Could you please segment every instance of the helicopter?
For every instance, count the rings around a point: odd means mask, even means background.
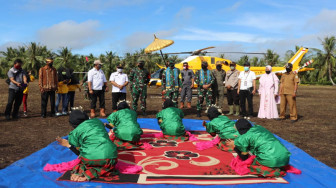
[[[190,52],[164,53],[167,54],[184,54],[189,53],[191,55],[179,63],[175,63],[175,67],[181,70],[183,69],[183,63],[186,62],[188,63],[188,68],[193,70],[194,74],[196,71],[201,69],[201,63],[205,61],[208,62],[208,69],[211,70],[216,68],[216,62],[221,62],[223,66],[222,67],[223,70],[228,71],[230,70],[230,65],[232,61],[231,60],[218,57],[209,56],[205,56],[205,54],[210,53],[219,53],[217,52],[208,52],[203,50],[211,49],[216,47],[209,47]],[[313,60],[308,61],[302,67],[299,64],[303,57],[308,51],[309,49],[302,46],[288,62],[293,65],[293,71],[297,73],[307,71],[314,70],[314,68],[307,68],[307,66],[313,63]],[[161,81],[160,76],[162,72],[167,67],[157,64],[160,69],[152,74],[149,84],[151,86],[161,86]],[[250,70],[256,73],[257,80],[263,74],[265,74],[265,67],[259,67],[251,66]],[[285,66],[281,67],[272,67],[272,72],[278,75],[280,75],[286,72]],[[227,53],[232,53],[255,54],[266,54],[264,53],[257,53],[235,52],[224,52]],[[239,71],[243,71],[244,67],[237,64],[235,68]],[[196,88],[198,86],[194,84]]]

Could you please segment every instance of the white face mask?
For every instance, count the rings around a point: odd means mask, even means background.
[[[123,69],[119,69],[118,67],[117,72],[122,73]]]

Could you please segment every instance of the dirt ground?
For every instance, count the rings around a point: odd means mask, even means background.
[[[290,120],[280,121],[260,119],[255,117],[250,120],[265,127],[274,133],[297,146],[315,158],[331,167],[336,169],[336,162],[333,157],[336,155],[336,146],[335,142],[336,129],[335,116],[336,106],[335,102],[336,94],[336,87],[328,86],[300,86],[298,91],[297,102],[299,121],[291,124]],[[4,168],[16,161],[25,157],[45,147],[55,140],[56,136],[66,136],[72,129],[68,122],[68,116],[54,117],[48,117],[43,120],[40,116],[40,95],[37,82],[32,82],[29,89],[28,106],[28,111],[29,117],[20,119],[16,121],[5,121],[4,113],[7,102],[8,92],[8,87],[4,80],[0,80],[0,169]],[[149,118],[154,118],[156,113],[161,109],[161,99],[159,94],[160,88],[150,88],[148,91],[147,105]],[[84,99],[83,92],[76,92],[75,106],[83,106],[88,112],[90,107],[90,102]],[[196,103],[196,98],[193,98],[192,104],[193,110],[183,110],[187,119],[207,119],[204,112],[202,118],[197,118],[195,109]],[[111,104],[111,91],[106,94],[106,102],[107,114],[112,113]],[[254,96],[254,110],[256,115],[259,108],[259,96]],[[21,115],[22,117],[23,106],[21,106]],[[223,106],[225,111],[229,107]],[[235,115],[229,118],[236,119]],[[130,95],[126,96],[130,101]],[[139,118],[144,117],[139,114]],[[50,105],[47,110],[50,111]]]

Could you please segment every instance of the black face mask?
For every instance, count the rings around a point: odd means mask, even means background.
[[[222,68],[222,66],[221,65],[217,65],[216,68],[217,70],[221,70]]]
[[[175,64],[170,64],[170,67],[173,68],[174,68]]]
[[[142,69],[144,66],[143,64],[139,64],[138,67]]]
[[[207,65],[202,65],[202,67],[201,65],[202,69],[207,69]]]
[[[53,66],[53,63],[49,63],[48,66],[51,67]]]
[[[289,73],[293,70],[291,68],[286,68],[287,73]]]
[[[270,74],[272,72],[270,71],[266,71],[266,74]]]

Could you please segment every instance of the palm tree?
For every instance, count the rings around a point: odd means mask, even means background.
[[[330,36],[332,37],[325,37],[324,40],[321,40],[323,48],[323,52],[322,50],[317,50],[317,54],[315,59],[315,63],[316,68],[319,68],[319,72],[317,76],[318,80],[319,79],[325,80],[325,78],[329,79],[329,80],[332,84],[334,87],[336,85],[334,82],[335,75],[333,71],[334,68],[336,63],[335,55],[336,53],[336,41],[335,36]]]
[[[55,60],[55,67],[57,68],[61,67],[72,68],[76,67],[75,66],[76,59],[75,61],[76,55],[72,55],[71,49],[70,49],[67,47],[62,47],[60,51],[59,49],[57,56]]]
[[[46,46],[40,46],[40,44],[36,44],[35,42],[31,42],[27,47],[26,45],[27,50],[26,52],[26,56],[25,60],[26,62],[23,66],[23,68],[27,70],[31,70],[35,75],[35,77],[39,70],[43,65],[43,63],[46,57],[51,53],[47,48]]]
[[[268,49],[266,53],[265,55],[264,53],[264,59],[267,64],[273,66],[279,63],[280,62],[279,57],[279,55],[273,51],[269,49]]]
[[[237,63],[237,64],[242,65],[246,62],[249,62],[249,57],[246,55],[242,56],[241,56]]]

